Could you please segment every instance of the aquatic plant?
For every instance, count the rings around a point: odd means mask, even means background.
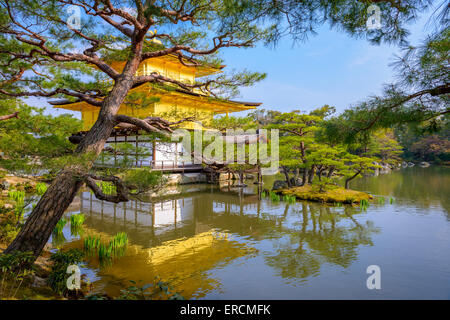
[[[378,200],[378,204],[385,204],[385,198],[383,197],[379,197]]]
[[[283,197],[283,201],[292,204],[296,202],[296,197],[293,195],[284,195]]]
[[[369,206],[369,201],[365,199],[363,199],[360,201],[360,205],[361,211],[366,211]]]
[[[279,202],[280,200],[280,196],[274,192],[270,191],[269,196],[272,202]]]
[[[86,253],[90,256],[91,256],[95,255],[100,245],[101,241],[100,237],[96,236],[89,236],[84,239],[84,249]]]
[[[82,229],[82,226],[85,220],[85,217],[82,213],[78,214],[71,215],[70,220],[71,233],[74,237],[75,236],[79,235]]]
[[[113,258],[120,258],[125,254],[128,243],[128,235],[124,232],[120,232],[113,237],[109,243],[102,242],[100,236],[90,236],[84,239],[84,249],[86,253],[90,256],[97,256],[99,260],[102,265],[107,265],[111,263]]]
[[[46,184],[44,183],[38,182],[40,183],[37,183],[35,188],[36,192],[38,195],[42,196],[47,190],[48,189]]]
[[[121,295],[114,299],[119,300],[154,300],[158,299],[171,300],[186,300],[179,292],[175,292],[172,286],[168,282],[162,281],[159,277],[155,277],[154,283],[150,284],[146,284],[142,286],[138,286],[136,282],[130,279],[131,286],[121,290]]]
[[[57,223],[53,231],[54,234],[62,234],[63,229],[67,223],[68,221],[66,219],[62,218]]]
[[[128,244],[128,237],[126,233],[124,232],[120,232],[115,235],[112,240],[111,239],[110,245],[116,257],[121,256],[123,255]]]
[[[395,202],[395,198],[391,197],[390,198],[390,204],[396,203]]]

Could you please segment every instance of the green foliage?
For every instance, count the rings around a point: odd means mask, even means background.
[[[366,211],[369,206],[370,205],[368,200],[364,199],[363,198],[360,202],[360,207],[361,211]]]
[[[70,221],[71,235],[73,236],[77,236],[81,234],[82,230],[82,226],[85,220],[85,215],[80,213],[81,214],[74,214],[70,216]]]
[[[151,284],[146,284],[142,286],[138,286],[136,282],[131,280],[130,281],[132,285],[126,288],[121,290],[121,295],[115,299],[120,300],[154,300],[158,299],[171,300],[185,300],[179,292],[174,292],[172,287],[169,283],[162,281],[159,277],[155,277],[155,282]]]
[[[284,200],[282,201],[292,204],[296,203],[296,197],[292,195],[283,195],[282,199]]]
[[[67,281],[70,275],[66,272],[69,265],[79,265],[84,255],[82,251],[76,249],[72,249],[67,251],[62,251],[60,250],[55,253],[51,255],[50,260],[53,262],[49,276],[47,280],[50,287],[58,294],[64,295],[68,292],[67,285]]]
[[[448,53],[450,46],[450,29],[447,27],[431,35],[420,46],[405,46],[403,56],[399,57],[394,65],[397,72],[398,81],[385,86],[382,95],[370,97],[359,103],[354,107],[346,110],[338,117],[327,123],[326,129],[328,137],[335,142],[353,143],[359,140],[367,141],[372,133],[381,128],[391,128],[398,125],[405,124],[416,126],[424,126],[428,132],[437,132],[441,127],[442,119],[448,114],[449,96],[448,91],[449,75],[447,71],[449,67]]]
[[[269,199],[270,197],[271,201],[276,203],[280,202],[281,199],[279,195],[271,191],[269,194]]]
[[[34,269],[32,265],[34,261],[34,255],[30,252],[25,252],[17,251],[10,254],[0,254],[0,273],[1,277],[0,290],[0,299],[11,299],[15,297],[23,282],[26,278],[34,273]]]
[[[64,236],[63,230],[66,225],[68,222],[69,221],[64,218],[61,218],[57,223],[52,233],[52,244],[56,247],[61,247],[66,241],[65,234]]]
[[[47,185],[44,183],[38,182],[40,183],[37,183],[35,188],[36,192],[36,194],[40,196],[44,195],[44,194],[47,190]]]
[[[56,117],[49,115],[44,115],[44,108],[31,107],[17,100],[9,99],[2,99],[0,102],[0,115],[11,113],[15,111],[19,111],[19,118],[5,121],[0,121],[0,149],[4,155],[0,159],[0,166],[13,173],[35,173],[43,169],[49,169],[51,162],[50,160],[64,155],[72,151],[75,147],[66,139],[70,134],[77,131],[81,128],[81,122],[69,115],[63,115]]]
[[[122,257],[125,253],[128,245],[128,237],[126,233],[120,232],[115,235],[108,243],[104,243],[99,236],[89,236],[84,239],[84,249],[87,255],[92,257],[96,256],[99,260],[101,265],[110,265],[114,259]]]
[[[157,171],[153,171],[148,168],[139,168],[127,170],[124,174],[123,181],[130,187],[128,188],[136,190],[139,192],[143,192],[148,190],[162,185],[165,180],[161,172]]]
[[[62,234],[64,228],[68,221],[66,219],[62,218],[57,222],[57,223],[53,231],[53,234]]]
[[[116,187],[113,183],[105,181],[99,181],[101,182],[97,182],[97,184],[101,189],[103,193],[108,195],[112,195],[116,193]]]

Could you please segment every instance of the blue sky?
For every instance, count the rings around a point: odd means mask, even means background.
[[[393,70],[389,65],[394,59],[394,54],[400,54],[400,50],[397,46],[384,44],[377,46],[371,45],[366,40],[354,39],[343,33],[332,30],[327,26],[323,26],[319,31],[317,36],[311,37],[307,42],[292,46],[292,41],[286,37],[276,49],[258,47],[244,50],[240,49],[227,50],[223,55],[228,68],[246,68],[253,71],[265,72],[269,75],[264,81],[249,88],[242,88],[241,93],[241,100],[263,102],[262,108],[283,111],[297,110],[308,111],[327,104],[335,106],[338,112],[342,111],[371,95],[382,93],[382,85],[395,80]],[[425,26],[429,17],[429,13],[423,13],[419,20],[409,26],[411,33],[409,40],[411,44],[416,44],[425,38],[428,30]]]
[[[260,108],[282,111],[299,110],[308,111],[327,104],[335,107],[340,112],[371,95],[380,94],[383,84],[393,81],[394,72],[389,65],[393,60],[395,54],[400,54],[398,46],[383,44],[375,46],[362,39],[354,39],[343,33],[332,30],[326,25],[318,29],[318,35],[310,37],[308,41],[294,46],[291,39],[285,37],[274,50],[261,45],[251,49],[229,48],[223,50],[222,55],[228,70],[240,70],[244,69],[267,73],[267,79],[249,88],[242,88],[239,100],[259,102],[264,103]],[[416,44],[426,36],[428,30],[425,26],[429,17],[429,12],[424,12],[419,20],[408,26],[411,33],[409,40],[412,44]],[[46,106],[46,112],[56,115],[69,112],[65,110],[52,109],[45,101],[34,99],[28,102]]]

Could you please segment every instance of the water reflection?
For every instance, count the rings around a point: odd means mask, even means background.
[[[130,280],[142,280],[143,284],[152,282],[156,275],[171,283],[185,298],[200,298],[221,290],[221,284],[216,275],[229,264],[240,263],[260,255],[266,265],[272,268],[274,275],[283,277],[286,282],[302,283],[310,276],[319,275],[322,264],[327,263],[346,268],[357,258],[359,246],[372,245],[371,236],[378,231],[371,221],[360,222],[354,217],[364,215],[358,208],[346,207],[332,207],[304,202],[289,204],[283,202],[275,203],[260,197],[256,188],[235,189],[231,188],[227,192],[211,186],[198,186],[195,191],[170,197],[157,202],[130,201],[119,205],[98,200],[89,192],[82,193],[77,203],[71,207],[72,212],[83,212],[86,216],[85,227],[87,233],[108,237],[122,231],[126,231],[131,244],[126,255],[107,268],[100,268],[96,262],[91,262],[91,267],[98,269],[96,287],[114,296]],[[81,247],[81,240],[74,239],[68,246]]]
[[[428,168],[413,167],[395,171],[390,174],[377,176],[376,179],[369,177],[355,181],[352,186],[359,190],[368,190],[372,193],[379,195],[396,197],[401,200],[414,201],[416,206],[423,208],[443,207],[447,213],[447,217],[450,221],[450,181],[449,168],[437,166],[432,166]]]

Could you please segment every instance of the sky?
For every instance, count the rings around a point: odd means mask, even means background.
[[[273,49],[259,45],[251,49],[233,48],[226,48],[221,52],[228,70],[247,70],[267,73],[267,78],[251,87],[241,89],[241,95],[236,100],[263,102],[261,108],[282,111],[300,110],[309,111],[327,104],[336,108],[339,113],[371,95],[381,94],[383,84],[394,81],[394,70],[388,65],[394,61],[394,55],[401,52],[398,46],[385,44],[373,45],[363,39],[354,39],[342,32],[333,31],[326,25],[317,30],[319,34],[310,37],[308,41],[293,45],[291,38],[285,38]],[[428,30],[426,26],[431,11],[423,13],[419,19],[408,27],[411,33],[408,39],[411,44],[416,44],[425,38]],[[56,115],[71,111],[54,109],[44,100],[31,99],[28,103],[46,107],[46,113]],[[79,118],[81,114],[74,112],[75,116]],[[243,115],[246,113],[236,113],[233,115]]]

